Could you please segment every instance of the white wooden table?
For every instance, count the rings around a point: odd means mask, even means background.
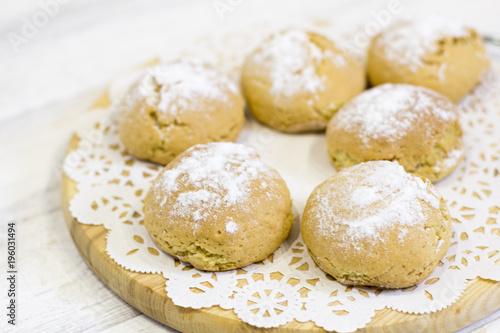
[[[385,1],[304,1],[224,0],[220,1],[126,0],[0,0],[0,246],[1,260],[0,308],[7,306],[7,245],[6,226],[9,221],[16,221],[17,257],[17,326],[8,325],[4,309],[0,316],[0,331],[39,332],[168,332],[172,330],[142,314],[124,302],[106,287],[92,272],[79,255],[66,228],[60,208],[59,184],[61,163],[70,135],[89,106],[117,75],[158,55],[167,53],[173,43],[185,44],[184,34],[208,33],[211,29],[229,29],[259,20],[270,21],[277,15],[291,23],[297,15],[313,16],[318,14],[318,7],[329,9],[320,11],[325,18],[334,15],[348,24],[350,15],[370,16],[370,11],[386,7]],[[496,1],[427,1],[416,4],[401,0],[405,9],[413,7],[447,13],[471,23],[482,32],[500,33],[500,3]],[[463,330],[463,332],[500,332],[500,311]],[[227,3],[226,11],[216,10],[213,3]],[[500,51],[491,49],[498,56]]]

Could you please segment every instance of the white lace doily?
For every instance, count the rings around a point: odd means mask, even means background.
[[[270,258],[237,271],[213,273],[199,271],[162,252],[152,241],[143,225],[143,199],[152,181],[160,170],[159,166],[137,160],[127,154],[118,137],[113,108],[97,111],[102,119],[91,128],[85,128],[77,133],[80,139],[78,148],[67,155],[64,164],[64,172],[77,183],[77,193],[70,202],[70,212],[81,223],[102,225],[109,230],[107,238],[107,253],[120,265],[129,270],[146,273],[161,273],[167,279],[165,289],[175,305],[197,309],[217,305],[225,309],[232,309],[242,321],[258,327],[277,327],[295,319],[300,322],[311,321],[327,330],[349,332],[365,326],[379,309],[388,308],[408,313],[428,313],[448,307],[461,296],[469,279],[479,277],[500,281],[500,86],[492,73],[475,92],[463,101],[460,108],[465,135],[466,159],[456,171],[435,185],[448,203],[453,221],[453,235],[449,251],[431,275],[416,287],[400,290],[386,290],[362,287],[347,287],[335,281],[319,269],[311,259],[300,237],[299,217],[294,223],[290,236]],[[300,217],[308,196],[315,186],[336,172],[328,159],[324,134],[291,135],[279,133],[262,126],[252,119],[248,119],[238,142],[255,147],[267,163],[275,167],[287,182],[294,202],[294,213]]]

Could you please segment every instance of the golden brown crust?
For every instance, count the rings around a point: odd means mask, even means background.
[[[435,42],[436,46],[435,50],[426,52],[421,58],[421,65],[414,70],[406,63],[401,63],[387,57],[387,42],[383,40],[384,32],[380,33],[372,39],[367,58],[368,78],[372,85],[377,85],[385,83],[405,83],[427,87],[446,96],[456,103],[477,85],[490,64],[481,36],[473,29],[467,28],[467,36],[447,36],[439,39]],[[393,29],[399,29],[396,24]],[[410,53],[415,50],[405,50]]]
[[[335,47],[333,43],[325,37],[314,33],[291,30],[272,36],[260,47],[248,56],[243,67],[241,81],[245,97],[254,116],[261,122],[276,129],[287,132],[299,132],[321,130],[325,129],[328,121],[335,112],[347,101],[361,92],[365,86],[365,75],[364,70],[360,63]],[[278,75],[274,78],[272,71],[276,66],[275,62],[287,62],[285,51],[282,58],[271,60],[266,52],[270,52],[267,48],[271,48],[273,40],[282,38],[290,34],[296,34],[300,40],[302,33],[305,37],[301,44],[297,44],[308,54],[301,68],[280,68]],[[321,82],[321,86],[309,89],[307,85],[314,81]],[[292,76],[291,70],[297,72],[291,83],[287,81],[286,75]],[[274,58],[278,57],[284,49],[271,54]],[[272,89],[277,82],[282,83],[276,89]]]
[[[129,152],[138,158],[147,160],[164,165],[168,163],[181,153],[192,146],[212,142],[226,142],[236,140],[244,124],[244,101],[240,92],[221,89],[222,97],[208,98],[201,96],[195,96],[190,99],[178,98],[172,101],[171,105],[178,105],[177,110],[173,112],[159,110],[157,103],[149,103],[146,96],[140,96],[137,92],[141,87],[138,83],[131,90],[120,117],[119,124],[119,131],[121,140]],[[161,90],[161,84],[156,88]],[[213,70],[210,66],[204,66]]]
[[[453,171],[462,160],[464,147],[462,140],[462,131],[456,107],[445,97],[425,88],[406,85],[392,85],[386,84],[371,89],[349,102],[331,120],[327,129],[327,141],[328,153],[335,167],[340,170],[359,163],[374,160],[386,160],[397,161],[404,167],[407,172],[416,173],[429,179],[434,182],[446,176]],[[392,97],[394,89],[408,90],[412,99],[411,103],[399,105],[392,123],[388,121],[389,117],[386,113],[385,105],[390,103],[382,98],[385,96]],[[355,118],[363,112],[373,112],[386,119],[383,123],[390,128],[379,127],[368,133],[365,127],[370,120]],[[372,101],[373,109],[364,109],[364,94],[373,93],[380,90],[380,98]],[[423,97],[430,103],[421,103]],[[397,127],[409,123],[403,128]],[[369,115],[375,119],[376,115]]]
[[[229,179],[233,174],[222,177],[229,189],[240,190],[248,190],[243,198],[234,204],[228,204],[223,201],[228,198],[227,189],[207,185],[210,181],[201,180],[199,183],[190,181],[188,173],[181,173],[175,183],[176,188],[168,190],[162,184],[165,173],[175,171],[198,151],[213,149],[206,145],[197,145],[176,158],[161,172],[145,198],[145,226],[155,242],[162,250],[191,264],[198,269],[212,271],[221,271],[240,268],[268,257],[288,236],[293,218],[290,195],[286,184],[276,171],[268,167],[258,166],[258,175],[248,178],[248,182],[238,185],[239,189],[235,188]],[[235,176],[247,177],[251,170],[237,171],[245,163],[260,160],[256,154],[247,158],[245,162],[228,162],[223,165],[233,170]],[[190,199],[203,191],[209,200],[202,200],[194,203],[182,202],[182,197]],[[216,158],[225,158],[219,154]],[[223,145],[221,143],[208,145]]]
[[[348,223],[339,222],[338,218],[343,216],[346,221],[353,216],[351,202],[347,198],[354,192],[346,178],[337,174],[315,188],[311,195],[304,210],[301,228],[302,236],[312,257],[319,267],[342,283],[349,285],[361,285],[388,288],[405,288],[420,282],[430,274],[448,250],[451,233],[451,222],[448,210],[443,199],[439,197],[439,208],[435,208],[422,199],[411,203],[421,207],[422,216],[409,224],[396,220],[390,220],[391,224],[387,227],[377,229],[373,235],[359,238],[353,237]],[[387,198],[381,197],[366,209],[358,210],[360,218],[367,222],[373,215],[387,212]],[[336,217],[322,221],[317,212],[321,204],[321,199],[329,195],[337,200],[329,200],[330,208],[320,208],[335,211]],[[382,162],[369,162],[359,166],[358,171],[350,174],[350,181],[354,178],[354,184],[361,179],[365,170],[373,163],[384,163]],[[431,183],[424,180],[427,187],[432,187]],[[372,187],[375,192],[380,188]]]

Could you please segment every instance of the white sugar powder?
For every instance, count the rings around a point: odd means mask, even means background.
[[[205,220],[215,207],[230,207],[241,203],[248,199],[252,182],[263,175],[278,177],[277,172],[266,165],[261,161],[254,149],[239,144],[229,143],[210,143],[205,145],[198,145],[185,152],[190,155],[184,158],[175,168],[162,172],[160,180],[155,182],[154,191],[163,198],[162,206],[176,191],[186,188],[190,190],[178,194],[173,209],[175,215],[191,218],[195,221]]]
[[[334,64],[338,67],[342,67],[347,65],[347,63],[344,56],[341,54],[335,54],[329,50],[327,50],[324,54],[326,55],[324,56],[330,57],[330,58]]]
[[[442,244],[443,246],[444,241],[445,240],[441,239],[438,242],[438,243],[436,247],[435,253],[438,253],[441,249]]]
[[[146,102],[160,111],[165,112],[176,113],[178,109],[184,109],[204,99],[218,99],[225,100],[227,91],[235,93],[238,91],[236,85],[223,75],[214,69],[199,61],[194,59],[184,59],[184,60],[167,64],[155,66],[149,69],[139,83],[135,98],[145,98]]]
[[[441,64],[438,70],[438,77],[440,81],[444,81],[446,77],[445,75],[446,65],[444,62],[443,64]]]
[[[441,105],[437,105],[433,100],[438,94],[428,89],[404,84],[384,84],[365,91],[342,107],[335,116],[335,120],[332,124],[335,128],[358,133],[364,144],[369,144],[371,140],[382,138],[393,141],[405,136],[408,129],[412,127],[417,119],[428,116],[433,115],[443,120],[452,120],[457,117],[452,104],[445,108]]]
[[[304,91],[313,93],[323,89],[323,85],[324,77],[320,77],[316,75],[315,68],[325,57],[330,57],[337,66],[345,66],[346,62],[343,56],[334,54],[330,51],[324,52],[310,40],[306,32],[298,30],[289,30],[284,32],[273,34],[249,60],[263,66],[269,70],[269,74],[272,81],[271,92],[274,95],[289,97],[299,92]]]
[[[229,218],[225,228],[226,232],[230,234],[234,234],[238,229],[238,225],[236,224],[232,218]]]
[[[445,38],[454,37],[458,38],[465,37],[469,35],[467,28],[460,22],[447,18],[435,16],[419,16],[411,19],[407,19],[397,22],[386,29],[378,40],[383,47],[386,58],[397,63],[408,65],[411,71],[416,72],[419,66],[423,65],[423,57],[429,52],[433,52],[437,51],[437,42]]]
[[[200,190],[196,191],[192,191],[180,193],[177,199],[177,204],[180,205],[179,209],[187,209],[194,206],[201,207],[205,206],[210,205],[212,201],[216,204],[220,204],[220,198],[215,194],[205,190]],[[206,214],[202,214],[200,210],[193,212],[192,219],[195,221],[199,221],[207,217]]]
[[[447,170],[456,166],[458,161],[464,156],[464,149],[455,149],[451,151],[447,154],[447,157],[440,161],[439,160],[437,165],[432,168],[436,172]]]
[[[351,199],[353,207],[357,209],[365,208],[379,201],[381,196],[385,196],[384,189],[377,188],[373,187],[364,186],[360,186],[355,188],[351,195]]]
[[[341,177],[344,186],[340,189],[331,185],[324,185],[316,195],[318,203],[313,212],[318,220],[318,231],[324,233],[334,233],[338,231],[340,225],[348,225],[347,235],[353,239],[372,238],[377,237],[379,231],[397,226],[411,226],[422,222],[425,219],[419,199],[425,202],[435,209],[439,209],[440,203],[440,196],[434,188],[420,179],[405,172],[403,167],[396,162],[381,161],[360,164],[342,171],[334,177]],[[399,237],[404,238],[407,232],[406,228],[401,228]]]

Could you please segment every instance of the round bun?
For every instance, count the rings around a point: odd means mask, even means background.
[[[428,178],[433,182],[443,178],[455,169],[464,156],[464,148],[462,140],[462,131],[456,106],[445,97],[429,89],[405,84],[384,84],[368,90],[358,96],[342,107],[329,123],[327,130],[327,146],[329,155],[335,167],[339,170],[359,163],[374,160],[387,160],[398,161],[408,172],[415,173]]]
[[[343,284],[371,286],[386,288],[403,288],[412,286],[420,282],[430,274],[448,250],[451,234],[451,225],[449,213],[444,201],[429,180],[408,174],[397,162],[381,161],[371,161],[343,170],[321,184],[313,191],[308,200],[303,214],[301,230],[303,239],[309,250],[312,257],[319,267]]]
[[[144,224],[155,243],[164,251],[202,270],[217,271],[236,269],[267,258],[288,236],[293,218],[290,195],[286,184],[277,171],[263,163],[254,150],[243,145],[231,143],[210,143],[192,147],[172,161],[156,178],[145,199],[145,215]]]
[[[434,90],[450,98],[453,102],[457,102],[474,87],[478,84],[485,71],[489,66],[489,60],[480,35],[474,30],[464,26],[460,23],[443,17],[426,16],[413,19],[400,21],[390,26],[372,40],[368,53],[368,74],[370,82],[374,85],[386,83],[407,83],[426,87]]]
[[[289,132],[299,132],[325,129],[328,121],[335,112],[347,101],[363,91],[365,84],[365,75],[363,67],[355,60],[337,49],[332,41],[323,36],[313,33],[296,30],[288,30],[270,36],[261,46],[248,56],[243,67],[241,81],[245,96],[252,112],[259,121],[278,130]]]
[[[190,147],[199,144],[222,141],[234,141],[243,127],[244,121],[244,101],[237,87],[226,77],[208,65],[194,59],[187,59],[150,68],[136,85],[132,87],[125,99],[119,122],[119,131],[121,140],[129,152],[138,158],[165,165],[174,159],[178,155]]]

